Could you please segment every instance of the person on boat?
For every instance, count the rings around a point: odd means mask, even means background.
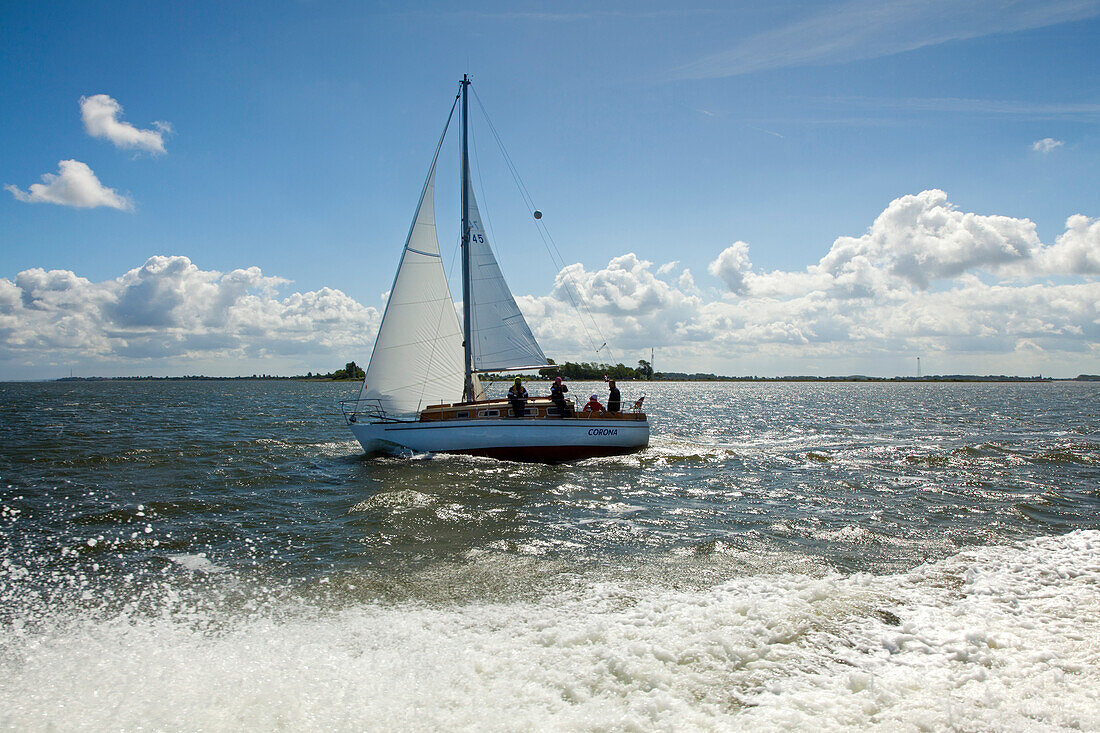
[[[508,396],[512,409],[512,413],[514,417],[522,417],[525,413],[525,407],[529,395],[522,383],[521,378],[517,377],[514,383],[509,389]]]
[[[607,411],[611,413],[617,413],[621,411],[621,397],[620,392],[616,385],[615,380],[608,380],[609,392],[607,407]]]
[[[588,402],[583,408],[582,412],[587,413],[601,413],[605,411],[604,407],[598,400],[598,396],[595,394],[591,394]]]
[[[565,399],[564,393],[568,392],[568,388],[563,382],[560,376],[555,378],[555,380],[551,387],[551,392],[550,397],[558,412],[558,416],[563,418],[572,416],[572,412]]]

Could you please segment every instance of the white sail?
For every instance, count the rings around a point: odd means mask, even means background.
[[[548,362],[517,305],[503,276],[491,248],[477,208],[472,186],[467,179],[469,207],[468,219],[470,230],[470,280],[469,284],[473,367],[475,371],[484,371],[547,367]]]
[[[462,334],[439,251],[434,210],[435,169],[439,151],[437,147],[389,297],[368,367],[361,396],[369,400],[379,400],[386,413],[401,415],[412,414],[429,404],[461,400],[464,378]]]
[[[471,374],[471,380],[473,387],[473,401],[485,401],[486,397],[484,389],[476,372]]]

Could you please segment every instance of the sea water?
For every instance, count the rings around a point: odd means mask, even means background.
[[[0,727],[24,730],[731,730],[737,729],[1100,730],[1100,385],[1081,383],[965,384],[620,384],[627,405],[644,393],[654,430],[650,449],[638,454],[551,467],[442,455],[365,458],[342,422],[335,401],[356,393],[352,385],[277,381],[0,384]],[[604,392],[599,385],[578,383],[572,393]]]

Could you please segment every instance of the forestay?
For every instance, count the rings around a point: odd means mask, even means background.
[[[415,413],[429,403],[454,402],[461,399],[464,377],[462,335],[441,259],[437,238],[434,207],[435,173],[439,150],[437,146],[385,310],[366,374],[361,395],[367,399],[378,399],[386,413],[403,415]]]
[[[543,367],[549,364],[518,307],[503,276],[491,248],[481,220],[470,181],[467,180],[469,207],[468,219],[470,230],[470,282],[469,286],[473,369],[477,371],[505,370]]]

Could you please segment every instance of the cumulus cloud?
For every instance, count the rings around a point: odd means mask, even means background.
[[[799,271],[759,272],[752,267],[748,243],[738,241],[717,254],[707,270],[722,286],[721,292],[701,292],[691,278],[664,282],[676,267],[654,267],[633,255],[620,256],[592,273],[577,263],[563,270],[550,296],[520,299],[548,353],[563,351],[583,357],[576,345],[586,343],[587,331],[596,330],[619,349],[645,349],[655,344],[686,366],[706,363],[731,373],[737,363],[770,364],[781,373],[796,371],[795,363],[812,363],[808,371],[840,373],[844,367],[827,365],[858,362],[863,370],[874,372],[870,365],[898,354],[950,355],[959,370],[1014,371],[1003,363],[1059,366],[1084,358],[1083,372],[1100,353],[1100,284],[1089,279],[1100,272],[1100,221],[1078,214],[1067,219],[1065,232],[1049,245],[1040,242],[1032,220],[959,211],[942,191],[930,190],[892,200],[862,236],[837,238],[819,262]],[[572,283],[593,309],[596,328],[582,328],[566,297],[565,283]],[[1057,275],[1058,284],[1035,281]]]
[[[840,373],[904,373],[915,355],[922,355],[926,368],[942,372],[1023,373],[1096,372],[1100,351],[1100,219],[1074,214],[1051,244],[1041,242],[1031,220],[959,211],[942,191],[930,190],[892,200],[862,235],[837,237],[818,261],[798,271],[761,271],[752,265],[749,243],[738,241],[716,254],[703,284],[678,263],[656,264],[628,252],[593,270],[577,262],[560,270],[549,293],[515,298],[547,354],[558,360],[637,359],[659,346],[663,369],[741,374]],[[136,365],[175,364],[170,372],[245,373],[276,370],[273,365],[336,365],[369,355],[381,313],[332,288],[284,294],[289,282],[249,266],[226,273],[202,269],[185,257],[157,256],[110,281],[95,283],[71,271],[32,269],[0,282],[0,368],[78,361],[112,365],[115,373],[135,373]],[[605,340],[612,351],[593,352]]]
[[[1035,141],[1032,145],[1032,150],[1043,154],[1047,154],[1059,147],[1064,145],[1064,141],[1058,140],[1049,137]]]
[[[82,118],[87,133],[92,136],[107,139],[118,148],[134,148],[154,153],[165,153],[164,138],[166,134],[171,132],[171,124],[159,120],[153,123],[154,129],[139,129],[120,119],[124,109],[115,99],[105,94],[97,94],[87,97],[81,97],[80,104]]]
[[[59,172],[55,174],[46,173],[42,177],[43,183],[32,184],[26,192],[11,184],[3,186],[18,200],[29,203],[50,203],[81,208],[108,207],[126,211],[132,209],[132,203],[129,198],[102,184],[88,165],[76,160],[61,160],[59,164]]]
[[[738,241],[724,250],[708,267],[708,272],[723,281],[731,292],[742,293],[745,289],[745,277],[751,268],[751,264],[748,253],[749,245],[742,241]]]
[[[1065,232],[1049,246],[1039,240],[1035,223],[1030,219],[962,212],[950,202],[942,190],[927,190],[919,194],[903,196],[891,202],[863,236],[857,237],[839,237],[818,264],[807,269],[807,275],[816,276],[823,287],[860,285],[875,292],[904,285],[925,289],[935,282],[954,279],[966,273],[984,273],[990,276],[1018,279],[1054,275],[1091,275],[1097,273],[1100,260],[1100,224],[1084,215],[1074,215],[1067,220]]]
[[[934,280],[953,277],[975,268],[994,270],[1031,258],[1040,244],[1034,223],[1029,220],[998,216],[986,216],[959,211],[948,201],[945,191],[929,190],[916,195],[903,196],[891,202],[862,237],[839,237],[819,265],[821,270],[835,276],[853,272],[868,265],[885,270],[925,289]]]
[[[678,289],[658,278],[653,271],[651,262],[639,259],[635,254],[631,253],[612,259],[606,268],[595,273],[589,273],[579,264],[566,267],[556,277],[553,294],[560,299],[575,299],[586,304],[589,309],[616,314],[643,314],[676,306],[682,294]]]
[[[1065,232],[1058,237],[1053,245],[1041,249],[1037,254],[1037,271],[1051,274],[1100,275],[1100,219],[1093,219],[1079,214],[1067,218]]]
[[[183,256],[156,256],[113,280],[95,283],[66,270],[29,269],[11,280],[0,278],[0,363],[45,363],[58,359],[91,363],[134,364],[172,357],[210,364],[227,363],[219,371],[237,375],[239,363],[280,358],[347,360],[368,354],[381,316],[376,308],[363,306],[342,292],[331,288],[280,295],[289,280],[265,275],[254,266],[225,273],[201,269]]]

